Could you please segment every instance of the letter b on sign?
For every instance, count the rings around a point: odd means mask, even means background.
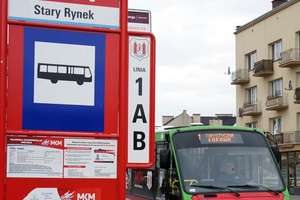
[[[145,133],[143,132],[138,131],[134,131],[134,150],[141,150],[145,149],[146,144],[145,141]]]

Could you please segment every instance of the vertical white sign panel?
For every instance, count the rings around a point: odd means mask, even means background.
[[[128,163],[135,164],[133,163],[141,164],[145,163],[149,163],[149,151],[150,141],[149,137],[150,133],[149,129],[150,103],[150,38],[146,37],[140,37],[131,36],[129,39],[129,64],[128,103]]]

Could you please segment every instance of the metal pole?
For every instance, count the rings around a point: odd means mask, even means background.
[[[6,73],[7,62],[6,57],[7,59],[7,8],[8,8],[7,4],[7,0],[1,0],[0,3],[0,152],[1,150],[0,157],[0,199],[5,199],[5,196],[4,192],[5,190],[4,185],[6,177],[5,168],[5,146],[6,136],[5,129],[6,109],[6,92],[7,84],[6,86],[7,75],[6,77],[7,71]]]
[[[120,109],[120,126],[119,135],[120,133],[119,142],[119,196],[119,200],[125,200],[126,192],[126,174],[127,156],[127,152],[128,146],[127,148],[128,134],[128,0],[121,0],[120,10],[121,10],[120,20],[121,34],[120,39],[121,43],[120,48],[120,66],[119,91],[120,97],[119,95]]]

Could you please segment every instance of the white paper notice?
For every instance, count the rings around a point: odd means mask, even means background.
[[[116,178],[117,164],[117,140],[100,140],[92,139],[94,140],[86,139],[65,139],[64,162],[64,177],[67,178]]]
[[[26,177],[59,178],[63,178],[63,139],[37,138],[32,138],[28,137],[24,138],[12,137],[8,137],[7,156],[7,177]]]

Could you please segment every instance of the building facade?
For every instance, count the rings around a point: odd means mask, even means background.
[[[235,34],[236,38],[236,71],[232,73],[232,84],[236,85],[236,96],[237,124],[242,126],[257,127],[274,134],[278,141],[282,157],[282,173],[287,184],[296,191],[299,186],[300,189],[300,22],[299,18],[300,14],[300,0],[273,0],[273,9],[267,13],[242,26],[237,27]]]

